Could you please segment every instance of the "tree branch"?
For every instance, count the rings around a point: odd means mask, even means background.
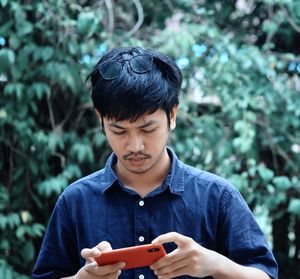
[[[138,20],[135,25],[130,31],[126,33],[126,37],[130,37],[139,30],[139,29],[143,23],[144,19],[144,15],[143,8],[140,1],[138,0],[133,0],[134,4],[136,7],[138,15]]]
[[[174,13],[175,11],[175,9],[171,1],[169,0],[164,0],[165,4],[166,4],[170,11]]]
[[[114,29],[114,19],[113,6],[111,0],[104,0],[105,2],[106,7],[108,11],[108,32],[111,37],[111,35]]]
[[[297,33],[300,33],[300,26],[295,23],[295,22],[289,14],[286,8],[282,5],[280,5],[280,8],[283,12],[286,18],[289,23]]]
[[[47,96],[47,102],[50,119],[50,123],[51,123],[52,130],[55,130],[56,128],[54,117],[53,108],[50,100],[50,96]]]
[[[278,21],[278,26],[276,31],[271,33],[269,33],[267,34],[266,43],[267,44],[271,42],[275,34],[278,30],[279,26],[283,23],[284,19],[280,19],[282,20],[279,22]],[[266,6],[268,7],[268,18],[271,22],[271,20],[274,16],[273,6],[271,5]]]

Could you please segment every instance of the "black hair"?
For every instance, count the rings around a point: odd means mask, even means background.
[[[179,104],[179,97],[182,80],[182,75],[180,70],[176,64],[171,58],[164,54],[155,50],[149,49],[145,49],[138,47],[130,48],[117,48],[113,49],[101,57],[90,75],[92,86],[92,92],[91,96],[95,108],[100,114],[102,118],[105,117],[119,121],[126,120],[134,121],[146,113],[153,113],[159,109],[163,109],[167,115],[168,122],[170,125],[170,114],[173,108]],[[133,71],[126,61],[137,55],[149,55],[153,60],[153,64],[150,70],[145,73],[137,73]],[[114,60],[124,61],[119,76],[111,80],[104,79],[100,73],[99,68],[102,63]]]

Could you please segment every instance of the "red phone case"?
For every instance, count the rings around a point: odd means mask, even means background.
[[[162,257],[166,254],[164,247],[160,244],[146,244],[148,245],[143,245],[117,249],[110,251],[103,252],[100,257],[94,258],[99,266],[105,265],[112,264],[119,262],[125,262],[126,266],[122,269],[130,269],[140,267],[149,266]]]

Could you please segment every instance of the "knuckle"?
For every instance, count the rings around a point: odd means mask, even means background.
[[[186,236],[185,236],[188,243],[193,243],[194,242],[193,238]]]
[[[88,250],[89,249],[85,248],[81,250],[81,256],[85,258],[88,252]]]
[[[198,262],[198,258],[196,256],[192,256],[190,260],[190,264],[191,262],[192,266],[196,266],[196,265]]]

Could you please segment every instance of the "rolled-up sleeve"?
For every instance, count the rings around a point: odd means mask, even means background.
[[[221,248],[223,254],[237,263],[245,266],[254,267],[262,270],[270,276],[275,279],[277,278],[277,264],[269,246],[268,245],[264,235],[257,223],[254,216],[240,193],[237,190],[233,189],[231,191],[225,190],[222,196],[220,204],[220,214],[219,227],[218,231],[220,232],[219,245]]]

